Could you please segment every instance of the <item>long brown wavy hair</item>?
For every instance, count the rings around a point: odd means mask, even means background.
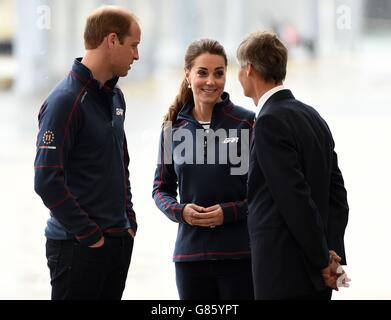
[[[191,70],[194,64],[195,59],[201,55],[205,53],[222,56],[225,62],[225,66],[227,66],[227,57],[224,48],[218,41],[210,39],[202,39],[192,42],[187,48],[184,60],[184,66],[185,70]],[[193,96],[192,89],[188,88],[188,84],[185,75],[180,85],[179,91],[174,101],[170,106],[163,120],[163,124],[169,121],[174,122],[176,119],[178,113],[185,103],[193,101]]]

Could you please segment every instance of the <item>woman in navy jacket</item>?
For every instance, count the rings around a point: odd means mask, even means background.
[[[177,288],[181,299],[253,299],[253,291],[248,230],[247,229],[247,206],[246,193],[249,141],[254,119],[254,113],[233,104],[224,89],[226,79],[227,59],[224,49],[216,40],[202,39],[190,44],[185,55],[185,75],[177,96],[165,117],[160,142],[159,159],[155,175],[153,197],[157,206],[170,219],[179,225],[173,260],[175,263]],[[179,188],[180,201],[177,200],[177,188]]]

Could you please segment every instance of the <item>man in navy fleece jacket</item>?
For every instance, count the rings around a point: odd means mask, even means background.
[[[76,58],[69,74],[53,90],[43,104],[39,113],[39,131],[37,139],[37,152],[35,162],[35,190],[41,197],[45,205],[51,211],[45,232],[47,238],[46,254],[50,271],[52,290],[52,299],[121,299],[127,276],[137,225],[133,208],[128,169],[129,160],[124,129],[124,122],[126,107],[122,92],[116,85],[119,77],[126,76],[133,62],[139,59],[138,49],[141,33],[137,18],[130,12],[119,7],[105,6],[94,11],[87,19],[84,35],[86,52],[83,58]]]

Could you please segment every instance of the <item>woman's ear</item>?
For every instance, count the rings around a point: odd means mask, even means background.
[[[190,88],[190,82],[189,78],[190,74],[190,70],[186,69],[185,70],[185,80],[188,87]]]

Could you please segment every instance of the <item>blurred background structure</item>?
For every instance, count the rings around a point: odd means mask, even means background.
[[[49,274],[46,266],[44,229],[48,211],[33,190],[33,170],[38,111],[43,100],[58,81],[66,75],[75,57],[83,55],[83,30],[86,16],[100,4],[115,4],[131,9],[139,17],[142,30],[140,57],[127,77],[119,80],[128,104],[126,126],[131,161],[130,172],[134,204],[139,225],[124,299],[177,299],[174,269],[171,259],[176,233],[176,225],[167,219],[155,206],[151,196],[153,178],[157,157],[158,139],[162,117],[176,94],[182,76],[184,51],[190,42],[201,37],[215,38],[224,45],[230,60],[226,88],[234,102],[254,110],[253,102],[243,96],[236,74],[235,52],[240,41],[250,32],[258,30],[275,30],[288,46],[290,58],[285,86],[290,88],[298,99],[315,107],[327,121],[334,135],[341,168],[344,175],[351,212],[345,239],[348,264],[345,268],[352,279],[351,287],[334,293],[334,299],[391,299],[391,258],[388,247],[391,242],[390,166],[391,160],[391,98],[391,1],[384,0],[159,0],[77,1],[73,0],[0,0],[0,214],[2,229],[0,236],[0,299],[48,299],[50,295]]]

